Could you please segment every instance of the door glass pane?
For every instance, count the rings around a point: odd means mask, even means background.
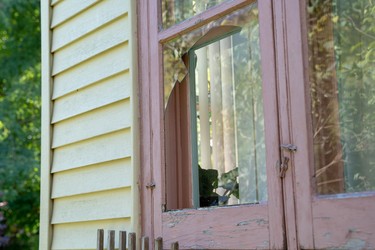
[[[311,103],[313,130],[315,173],[318,194],[329,194],[375,190],[375,34],[375,1],[361,0],[308,0],[308,39]]]
[[[166,43],[163,47],[165,108],[164,112],[165,140],[166,206],[167,210],[195,207],[258,203],[267,200],[264,130],[263,101],[260,60],[258,8],[255,2]]]
[[[197,161],[193,161],[193,168],[198,168],[199,182],[193,184],[199,186],[199,207],[256,203],[266,200],[267,195],[265,157],[264,126],[262,86],[260,62],[259,33],[259,23],[256,15],[242,30],[195,50],[190,53],[191,71],[194,76],[190,78],[193,98],[195,103],[191,119],[196,121],[196,131],[192,135],[197,137],[191,141],[197,143]]]
[[[162,0],[162,18],[163,28],[165,29],[192,17],[195,15],[200,13],[216,5],[227,0]]]

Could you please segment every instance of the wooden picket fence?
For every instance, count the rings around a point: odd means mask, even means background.
[[[127,238],[127,231],[119,231],[119,250],[136,250],[137,244],[136,245],[137,239],[135,233],[129,233]],[[97,234],[97,250],[102,250],[106,249],[109,250],[115,250],[115,234],[116,234],[115,230],[108,230],[108,234],[107,247],[104,247],[104,229],[98,229]],[[149,238],[145,236],[141,238],[140,245],[139,249],[144,250],[150,250]],[[155,241],[155,250],[163,250],[163,242],[162,238],[156,238]],[[171,250],[178,250],[180,245],[176,242],[171,244]],[[128,248],[126,247],[128,243]]]

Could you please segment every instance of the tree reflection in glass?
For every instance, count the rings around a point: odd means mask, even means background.
[[[309,26],[308,35],[311,104],[313,128],[315,175],[318,194],[328,194],[375,190],[375,50],[375,1],[355,0],[348,1],[332,0],[308,0],[308,22]]]
[[[200,13],[212,7],[227,0],[162,0],[162,21],[164,30],[165,29],[171,26],[181,22],[194,16],[195,15]]]

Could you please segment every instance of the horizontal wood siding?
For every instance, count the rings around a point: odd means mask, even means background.
[[[123,188],[114,190],[99,192],[54,199],[54,206],[53,211],[52,224],[99,220],[117,218],[127,218],[131,216],[131,206],[127,205],[131,198],[130,195],[130,188]]]
[[[54,240],[52,245],[52,249],[66,250],[67,249],[95,249],[96,245],[96,230],[99,228],[104,229],[106,233],[108,229],[109,230],[129,230],[131,221],[128,217],[123,219],[103,220],[97,221],[93,221],[76,223],[60,224],[54,225],[54,229],[53,236]],[[107,244],[105,236],[105,247]],[[116,246],[118,243],[116,241]]]
[[[55,76],[54,79],[54,85],[53,98],[54,100],[64,95],[74,92],[80,91],[80,89],[113,76],[114,75],[126,71],[128,74],[130,64],[129,59],[130,54],[127,44],[123,44],[110,50],[80,64],[69,70]]]
[[[63,1],[61,0],[51,0],[51,6],[54,6],[58,3]]]
[[[129,5],[129,1],[121,0],[105,0],[107,1],[102,1],[73,18],[65,22],[58,26],[53,29],[52,52],[54,52],[59,49],[63,47],[68,45],[73,42],[92,32],[94,32],[101,27],[106,24],[121,16],[127,15]]]
[[[63,121],[56,123],[54,127],[53,138],[53,143],[52,147],[55,148],[63,146],[75,142],[84,140],[105,134],[125,128],[129,128],[131,123],[130,110],[130,104],[129,100],[125,100],[93,110]]]
[[[88,8],[99,1],[100,0],[79,0],[81,1],[73,0],[67,0],[63,1],[60,1],[60,3],[55,5],[54,8],[54,15],[51,24],[52,28],[53,28],[65,21],[75,16],[84,10]],[[55,2],[57,1],[52,1]]]
[[[54,150],[54,156],[52,166],[52,171],[53,173],[90,165],[113,160],[125,158],[131,156],[132,147],[130,139],[131,139],[130,130],[129,129],[116,132],[106,135],[104,135],[87,140],[68,145]]]
[[[54,112],[52,120],[52,124],[60,121],[95,109],[118,101],[126,99],[130,97],[130,86],[122,83],[129,82],[129,73],[121,73],[114,76],[87,87],[79,90],[70,94],[66,95],[55,100],[54,105]]]
[[[102,27],[95,32],[88,35],[81,39],[58,51],[54,53],[53,76],[76,65],[103,52],[120,44],[127,42],[129,38],[127,32],[119,32],[119,30],[125,29],[128,24],[126,15]]]
[[[130,158],[117,160],[96,164],[86,167],[61,172],[54,174],[52,193],[52,198],[57,198],[100,191],[115,189],[123,187],[130,187],[132,183],[131,179],[133,172]]]
[[[134,60],[134,40],[136,36],[133,30],[136,25],[131,19],[133,6],[129,0],[108,0],[104,1],[94,0],[51,0],[52,15],[50,25],[52,34],[51,49],[52,56],[51,71],[51,78],[53,82],[51,101],[53,105],[50,124],[52,125],[51,142],[52,162],[50,168],[52,183],[51,187],[52,215],[50,222],[52,226],[52,249],[96,249],[96,229],[138,231],[135,227],[137,202],[135,182],[137,175],[135,141],[137,130],[134,126],[136,98],[135,80],[136,70]]]

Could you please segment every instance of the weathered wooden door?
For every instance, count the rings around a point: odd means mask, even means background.
[[[364,29],[371,18],[372,1],[346,1],[350,6],[334,0],[237,0],[233,1],[213,1],[219,5],[206,9],[195,5],[190,8],[195,15],[178,12],[185,7],[173,1],[140,1],[140,33],[142,140],[142,232],[153,237],[162,236],[167,245],[178,240],[182,248],[209,249],[234,249],[273,248],[278,249],[349,248],[374,248],[375,220],[373,212],[375,208],[374,146],[373,97],[374,90],[371,72],[373,35]],[[247,17],[259,15],[259,50],[255,50],[254,43],[255,30]],[[261,63],[260,76],[253,75],[257,68],[249,63],[250,73],[236,74],[247,63],[256,61],[257,55]],[[242,74],[259,80],[247,90],[240,83]],[[234,129],[220,129],[228,125],[217,122],[225,116],[231,117]],[[216,103],[215,80],[230,85],[219,85],[222,102]],[[250,52],[237,53],[244,40],[249,41]],[[204,180],[210,180],[210,175],[218,180],[202,190]],[[224,176],[227,180],[233,175],[230,189],[223,181]],[[246,161],[261,168],[244,168]],[[261,110],[257,104],[260,99],[255,90],[262,93]],[[242,109],[240,103],[245,100],[252,105]],[[229,101],[232,115],[223,108]],[[252,134],[242,125],[247,124],[254,130]],[[217,131],[221,131],[222,143],[218,142]],[[180,19],[167,16],[175,11]],[[221,62],[231,62],[229,69]],[[352,23],[352,29],[345,28],[347,23]],[[347,38],[358,39],[351,43]],[[169,23],[163,24],[161,16]]]
[[[272,0],[260,1],[238,0],[234,1],[216,1],[217,6],[199,10],[199,2],[191,6],[199,14],[179,24],[175,19],[185,7],[181,1],[140,2],[141,61],[142,125],[142,166],[143,170],[142,185],[142,216],[144,233],[153,237],[162,236],[166,246],[175,241],[179,242],[181,248],[214,249],[284,248],[286,243],[283,214],[282,189],[280,174],[280,151],[274,31]],[[164,21],[162,30],[157,24],[159,7],[162,7]]]
[[[290,113],[285,118],[282,134],[290,137],[289,141],[298,146],[297,152],[287,153],[291,158],[291,171],[286,174],[285,182],[288,187],[285,195],[287,222],[294,224],[292,217],[296,219],[297,233],[295,240],[301,249],[325,249],[329,248],[346,249],[375,249],[375,171],[374,150],[375,146],[374,135],[374,80],[374,9],[375,5],[374,1],[303,0],[290,1],[275,1],[275,9],[284,9],[284,46],[286,55],[284,59],[288,81],[285,85],[286,98],[280,93],[281,107],[287,106],[281,113]],[[294,201],[294,213],[287,208]],[[288,236],[288,242],[295,239]]]

